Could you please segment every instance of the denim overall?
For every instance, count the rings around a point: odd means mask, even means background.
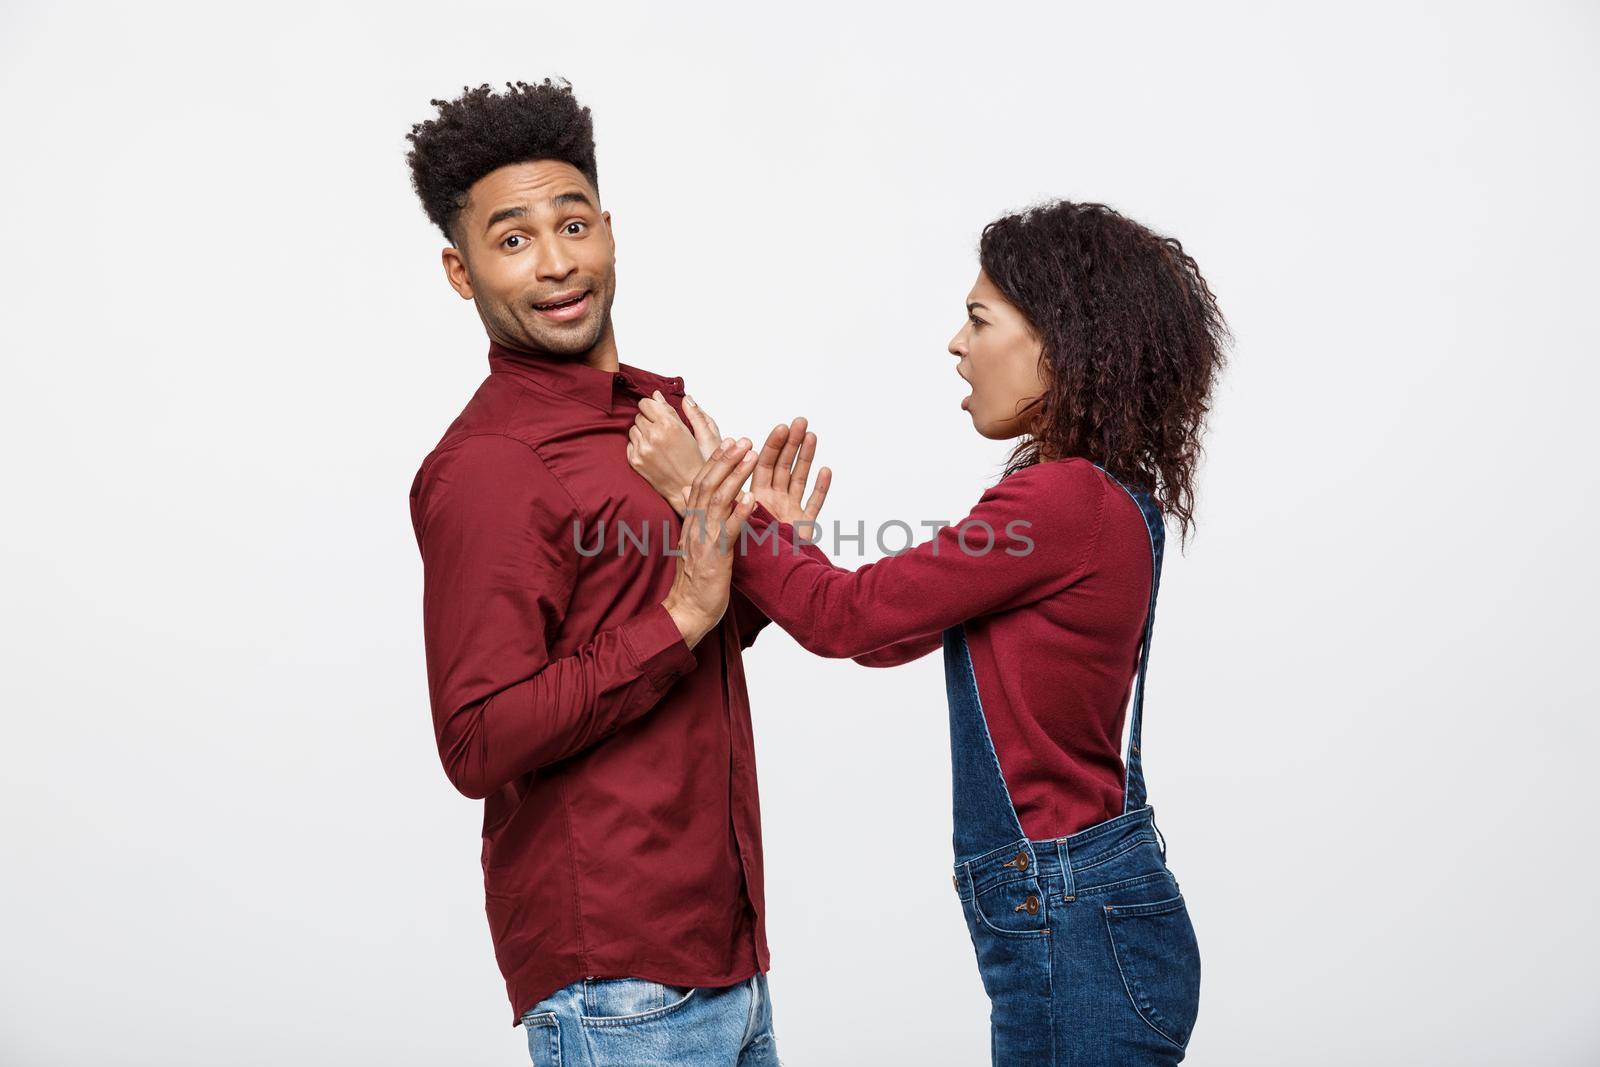
[[[991,1053],[995,1067],[1176,1064],[1182,1060],[1198,1010],[1200,960],[1193,928],[1147,801],[1140,754],[1144,686],[1164,542],[1164,523],[1153,498],[1119,483],[1143,513],[1152,549],[1153,578],[1139,655],[1125,763],[1125,800],[1122,814],[1057,840],[1029,840],[1023,831],[1001,771],[983,713],[963,627],[957,624],[943,633],[952,747],[955,883],[972,938],[984,987],[991,1001]]]

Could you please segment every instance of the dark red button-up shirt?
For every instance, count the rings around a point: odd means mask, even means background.
[[[488,922],[516,1022],[527,1008],[577,978],[633,976],[681,986],[726,986],[767,970],[759,809],[750,715],[741,655],[767,620],[736,592],[722,623],[690,650],[662,603],[673,581],[680,519],[625,459],[638,399],[659,389],[681,413],[682,383],[623,363],[615,373],[568,361],[517,353],[490,342],[488,377],[419,469],[411,491],[411,512],[424,566],[424,629],[432,714],[440,757],[450,781],[466,796],[484,799],[482,860]]]

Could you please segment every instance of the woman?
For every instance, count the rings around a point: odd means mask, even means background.
[[[1148,803],[1140,764],[1144,686],[1167,517],[1189,533],[1200,435],[1228,333],[1209,287],[1183,248],[1100,204],[1054,202],[996,220],[983,230],[967,321],[948,346],[972,392],[962,402],[980,436],[1020,440],[1001,479],[963,520],[913,550],[850,571],[835,566],[795,528],[816,519],[830,479],[825,467],[808,502],[800,504],[816,444],[802,421],[773,429],[754,471],[749,528],[772,542],[748,540],[735,564],[735,583],[752,602],[812,652],[887,667],[943,648],[952,740],[955,882],[991,1005],[994,1064],[1167,1064],[1181,1061],[1197,1014],[1200,964],[1193,928]],[[666,403],[646,400],[631,436],[629,461],[681,509],[700,511],[738,489],[743,469],[728,467],[746,443],[718,445],[714,422],[686,399],[693,437]],[[1120,746],[1130,691],[1127,755]]]

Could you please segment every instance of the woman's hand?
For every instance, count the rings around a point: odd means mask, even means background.
[[[831,470],[827,467],[819,468],[813,491],[803,507],[801,501],[815,453],[817,437],[806,430],[807,420],[798,416],[788,425],[780,424],[771,431],[756,461],[750,491],[752,496],[780,521],[795,525],[802,540],[812,540],[816,522],[831,483]]]
[[[682,515],[685,510],[685,491],[705,462],[719,446],[721,436],[716,424],[690,397],[685,397],[684,406],[692,424],[687,427],[660,392],[656,391],[651,398],[641,399],[635,424],[629,431],[628,460],[633,469],[640,474]]]

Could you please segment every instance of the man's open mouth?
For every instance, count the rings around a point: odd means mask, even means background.
[[[588,307],[589,291],[583,290],[575,293],[563,294],[553,301],[533,305],[534,309],[544,317],[560,320],[570,319],[584,314]]]

